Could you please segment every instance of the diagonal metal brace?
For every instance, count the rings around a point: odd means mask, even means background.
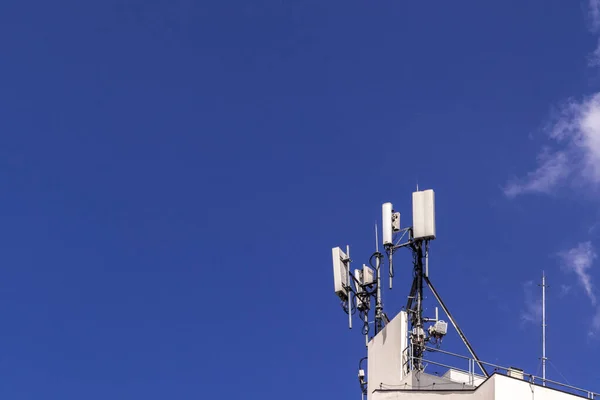
[[[468,349],[471,355],[487,379],[489,375],[482,363],[475,353],[473,348],[460,328],[457,324],[439,295],[433,286],[431,282],[428,277],[424,277],[427,284],[444,311],[447,315],[450,321],[458,333],[464,343]]]

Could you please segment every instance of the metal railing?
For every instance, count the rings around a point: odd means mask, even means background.
[[[489,374],[498,373],[511,377],[511,372],[523,377],[523,380],[529,383],[562,391],[568,393],[586,397],[589,399],[600,399],[600,393],[598,393],[556,381],[539,377],[514,368],[500,366],[492,363],[486,362],[480,360],[479,362],[486,367],[490,367],[494,370]],[[471,386],[475,386],[475,379],[482,380],[486,377],[476,374],[476,360],[470,357],[435,348],[425,347],[426,352],[435,352],[464,360],[469,364],[467,370],[443,363],[423,358],[421,361],[425,364],[430,364],[468,374],[468,380],[467,384]],[[410,361],[417,358],[410,355],[410,349],[405,349],[406,360],[403,367],[407,368],[407,364],[412,364]]]

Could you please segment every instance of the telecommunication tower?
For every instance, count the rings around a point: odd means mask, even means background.
[[[481,361],[432,283],[430,275],[429,254],[436,237],[435,208],[435,195],[433,190],[421,190],[412,193],[412,225],[404,228],[400,223],[400,215],[390,202],[382,204],[381,244],[377,224],[375,228],[375,250],[368,259],[368,265],[360,263],[361,267],[351,271],[350,245],[343,250],[338,247],[332,249],[335,292],[348,316],[348,324],[352,329],[353,317],[359,315],[368,355],[360,359],[358,375],[362,397],[367,396],[367,400],[389,400],[402,398],[474,400],[480,399],[513,400],[534,398],[544,400],[570,400],[575,395],[590,399],[600,399],[599,393],[551,380],[546,378],[546,275],[542,275],[542,377],[525,373],[521,368],[505,367]],[[391,319],[385,313],[383,303],[382,271],[387,263],[390,290],[393,285],[394,269],[405,268],[412,270],[412,281],[404,309]],[[470,357],[450,352],[441,348],[441,342],[448,332],[448,323],[439,318],[437,306],[433,317],[423,315],[424,292],[427,288],[431,292],[470,353]],[[468,364],[468,368],[438,362],[429,357],[433,354],[440,354]],[[399,257],[399,249],[408,249],[412,257],[410,263]],[[488,373],[485,366],[493,369],[492,375]],[[424,371],[429,364],[433,370]],[[447,370],[442,375],[439,367]],[[367,374],[364,366],[367,361]]]
[[[448,329],[448,323],[438,317],[438,308],[435,309],[435,317],[424,317],[423,312],[424,288],[428,287],[445,313],[484,375],[488,376],[487,371],[476,355],[473,348],[451,314],[431,282],[429,274],[429,255],[431,242],[436,239],[435,208],[435,195],[432,189],[413,192],[412,197],[412,226],[402,228],[400,222],[400,212],[395,211],[391,202],[383,203],[382,208],[382,242],[384,254],[379,251],[379,241],[376,227],[376,251],[369,257],[369,266],[365,265],[351,273],[350,249],[347,245],[345,254],[339,247],[332,248],[335,292],[342,302],[342,308],[348,315],[349,328],[352,328],[352,316],[358,311],[359,317],[363,325],[362,333],[365,337],[365,342],[369,344],[369,314],[374,300],[374,334],[379,333],[389,321],[383,309],[382,292],[382,268],[387,260],[389,280],[389,289],[393,287],[394,270],[398,261],[394,254],[400,249],[409,249],[412,256],[413,279],[407,299],[406,308],[410,325],[408,332],[409,344],[406,371],[424,371],[424,366],[422,360],[428,344],[439,346]],[[359,366],[359,379],[364,393],[366,386],[364,379],[364,370]]]

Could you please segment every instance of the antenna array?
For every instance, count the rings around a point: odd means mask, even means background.
[[[352,328],[352,316],[358,310],[363,326],[362,332],[365,336],[365,343],[369,343],[369,316],[372,300],[375,304],[374,323],[374,335],[378,334],[389,321],[383,309],[381,277],[381,270],[387,257],[389,281],[389,289],[392,289],[394,274],[394,255],[397,250],[405,248],[411,250],[414,276],[408,297],[406,309],[410,323],[408,353],[410,362],[406,369],[423,371],[423,354],[428,343],[439,346],[447,331],[447,323],[438,318],[437,306],[434,318],[423,317],[423,287],[427,285],[486,377],[489,375],[476,355],[473,349],[434,287],[429,277],[429,254],[430,244],[436,237],[435,212],[435,195],[432,189],[420,191],[412,193],[412,226],[400,228],[400,213],[394,210],[391,202],[382,204],[382,241],[384,254],[379,251],[379,239],[376,225],[376,241],[375,252],[369,257],[369,266],[365,265],[351,273],[350,266],[349,245],[345,255],[339,247],[333,248],[333,261],[335,290],[342,302],[342,307],[348,315],[350,328]],[[363,393],[367,390],[364,381],[364,370],[360,369],[359,376]]]

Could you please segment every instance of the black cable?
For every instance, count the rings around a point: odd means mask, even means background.
[[[367,382],[361,382],[360,385],[362,393],[365,395],[367,394],[367,390],[368,386],[367,387]],[[362,366],[363,361],[367,359],[368,359],[367,355],[359,360],[358,367],[359,370],[363,369]]]
[[[341,307],[346,314],[348,314],[348,307],[346,306],[346,302],[342,301],[341,300],[340,305]]]
[[[346,304],[350,302],[351,301],[345,302],[342,301],[340,304],[343,310],[347,315],[349,313],[348,308]],[[353,301],[350,308],[351,315],[355,315],[357,309]]]
[[[373,265],[373,258],[375,257],[382,258],[382,253],[378,252],[376,252],[372,254],[369,260],[369,263],[372,268],[376,270],[378,269],[377,267]]]
[[[390,254],[394,251],[392,250],[394,249],[390,248],[387,254],[388,263],[389,267],[389,276],[390,278],[394,278],[394,274],[393,265],[390,261]]]
[[[359,366],[358,364],[359,370],[363,368],[361,368],[362,366],[362,362],[367,359],[368,359],[368,356],[366,356],[362,358],[359,361]]]
[[[364,320],[362,329],[361,333],[364,335],[368,335],[370,329],[368,321],[363,319]]]

